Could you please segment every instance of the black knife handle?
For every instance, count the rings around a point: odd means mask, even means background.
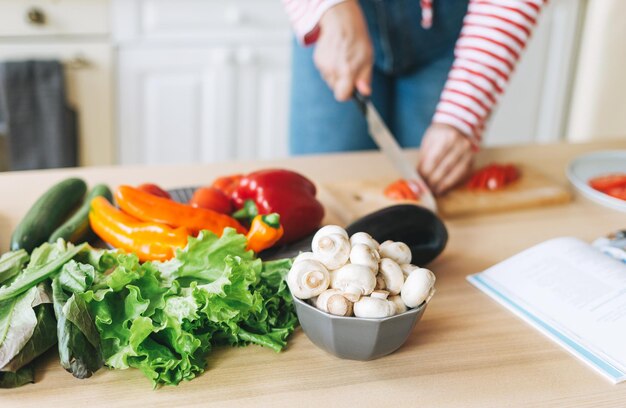
[[[359,92],[355,90],[354,95],[353,93],[353,98],[359,109],[365,116],[366,114],[367,109],[366,107],[369,100],[369,98],[363,95]]]

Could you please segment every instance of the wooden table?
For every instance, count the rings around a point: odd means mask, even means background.
[[[626,226],[626,214],[603,208],[578,197],[569,205],[451,220],[447,221],[451,239],[443,255],[430,266],[436,272],[438,292],[408,342],[392,355],[370,362],[340,360],[316,348],[299,329],[293,337],[287,350],[279,354],[256,346],[240,349],[218,349],[209,356],[209,370],[199,378],[179,386],[152,390],[149,381],[137,370],[115,371],[101,370],[89,380],[76,380],[59,366],[55,350],[49,352],[37,367],[36,384],[12,390],[0,390],[0,407],[98,406],[309,406],[322,407],[345,406],[460,406],[464,407],[541,406],[626,406],[626,385],[613,385],[466,282],[466,275],[479,271],[534,244],[553,237],[569,235],[589,240]],[[395,176],[393,170],[378,153],[356,153],[284,160],[268,163],[257,162],[183,166],[91,168],[74,170],[26,172],[0,175],[0,248],[7,250],[10,232],[33,201],[54,182],[71,175],[83,176],[89,183],[106,182],[112,185],[153,181],[168,187],[209,183],[215,176],[270,166],[280,166],[299,170],[319,183],[355,178]],[[565,185],[564,169],[569,160],[581,153],[610,148],[626,149],[626,141],[600,144],[533,146],[488,150],[481,153],[480,161],[517,161],[531,164]],[[326,222],[334,221],[331,213]]]

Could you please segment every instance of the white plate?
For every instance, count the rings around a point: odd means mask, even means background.
[[[592,188],[588,185],[588,181],[595,177],[615,173],[622,173],[626,174],[626,151],[622,150],[617,150],[613,151],[603,151],[586,154],[578,157],[570,162],[567,171],[567,175],[570,181],[581,194],[593,201],[604,206],[621,211],[626,212],[626,201],[609,196]]]

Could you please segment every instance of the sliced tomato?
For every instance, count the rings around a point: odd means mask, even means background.
[[[498,190],[515,181],[520,178],[520,171],[516,166],[509,164],[506,165],[493,163],[478,170],[474,173],[466,185],[469,190]]]
[[[193,207],[210,209],[223,214],[231,214],[233,207],[230,198],[222,191],[214,187],[201,187],[196,190],[188,203]]]
[[[622,200],[626,201],[626,185],[622,185],[622,186],[613,187],[603,192],[606,194],[612,197]]]
[[[171,197],[169,193],[157,185],[152,183],[145,183],[138,186],[138,189],[147,193],[151,194],[155,196],[171,199]]]
[[[588,184],[593,188],[597,190],[602,192],[606,192],[614,188],[626,187],[626,174],[622,173],[614,173],[593,178],[589,180]]]
[[[225,194],[230,197],[234,191],[239,185],[240,180],[243,178],[243,174],[237,174],[233,175],[227,176],[217,178],[212,184],[211,187],[215,188],[221,191]]]
[[[400,179],[395,181],[386,187],[384,191],[385,196],[394,200],[409,200],[418,201],[420,197],[417,186],[410,182],[404,179]]]

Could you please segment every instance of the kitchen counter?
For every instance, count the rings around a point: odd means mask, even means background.
[[[208,371],[194,381],[152,391],[149,381],[137,370],[113,371],[102,369],[88,380],[77,380],[61,368],[55,351],[48,352],[37,366],[36,384],[12,390],[0,390],[0,407],[81,406],[213,406],[450,406],[476,407],[495,406],[624,406],[626,402],[626,385],[613,385],[568,353],[466,282],[466,275],[480,271],[532,245],[553,237],[572,235],[588,240],[626,226],[626,214],[600,207],[576,195],[572,204],[521,211],[446,220],[451,239],[443,255],[429,266],[437,275],[437,293],[407,343],[395,353],[371,362],[340,360],[316,348],[299,329],[285,351],[279,354],[256,346],[239,349],[222,348],[210,353]],[[115,167],[0,174],[0,248],[7,249],[11,231],[32,202],[53,183],[71,175],[81,176],[91,183],[106,182],[113,186],[123,183],[134,184],[152,181],[167,187],[207,184],[216,176],[270,166],[279,166],[299,170],[319,183],[350,179],[394,177],[394,170],[379,153],[355,153],[274,161],[157,167]],[[492,149],[481,152],[479,162],[499,161],[527,163],[565,185],[564,169],[569,160],[582,153],[602,149],[626,149],[626,141],[580,145],[555,145]],[[337,217],[331,213],[325,222],[337,222]]]

